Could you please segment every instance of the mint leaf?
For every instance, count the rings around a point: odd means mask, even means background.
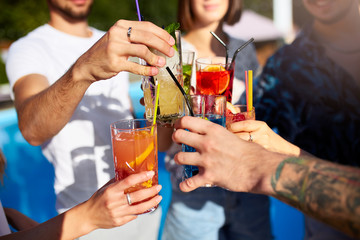
[[[175,33],[175,29],[176,30],[180,28],[180,23],[175,22],[177,23],[172,23],[166,27],[165,28],[166,31],[175,39],[176,39]]]

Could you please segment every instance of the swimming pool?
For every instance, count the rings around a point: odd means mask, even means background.
[[[9,109],[0,111],[0,146],[7,160],[7,165],[5,173],[3,185],[0,189],[0,197],[4,206],[14,208],[37,221],[42,222],[56,215],[55,206],[55,196],[53,187],[54,175],[54,171],[52,166],[42,155],[40,147],[35,147],[28,144],[22,136],[18,128],[15,109],[11,108]]]

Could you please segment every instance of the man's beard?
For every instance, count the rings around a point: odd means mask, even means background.
[[[91,12],[92,4],[90,5],[86,11],[78,12],[73,11],[71,8],[72,7],[64,7],[60,6],[52,1],[53,0],[48,0],[49,7],[50,7],[61,14],[62,15],[66,18],[73,21],[81,21],[86,20],[90,13]]]

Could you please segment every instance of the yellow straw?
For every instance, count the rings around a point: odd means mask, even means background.
[[[157,113],[158,106],[159,96],[160,85],[159,81],[157,85],[156,96],[155,105],[153,119],[153,125],[157,124],[156,123]],[[152,133],[153,135],[154,127],[152,127],[151,131],[151,135]]]
[[[254,71],[250,70],[248,72],[248,99],[247,104],[248,108],[248,112],[252,111],[253,105],[253,72]]]

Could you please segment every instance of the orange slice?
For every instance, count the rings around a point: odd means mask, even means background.
[[[229,71],[226,71],[226,70],[223,66],[219,65],[211,64],[213,65],[209,65],[202,70],[205,72],[213,72],[214,77],[216,80],[218,86],[217,87],[217,92],[214,94],[223,94],[227,88],[230,82],[230,75]]]
[[[209,65],[204,68],[203,71],[210,72],[226,71],[226,70],[223,66],[219,65],[221,66],[217,65],[213,64],[214,65]]]
[[[226,103],[226,108],[231,111],[232,114],[235,114],[240,113],[240,109],[236,107],[229,102]]]
[[[152,187],[153,183],[152,179],[149,179],[148,181],[141,183],[142,186],[146,188],[148,188]]]
[[[154,144],[152,141],[145,150],[145,151],[138,156],[137,156],[135,161],[130,162],[129,165],[132,168],[134,168],[135,165],[139,165],[147,158],[154,148]],[[149,169],[147,170],[151,170],[153,169]]]

